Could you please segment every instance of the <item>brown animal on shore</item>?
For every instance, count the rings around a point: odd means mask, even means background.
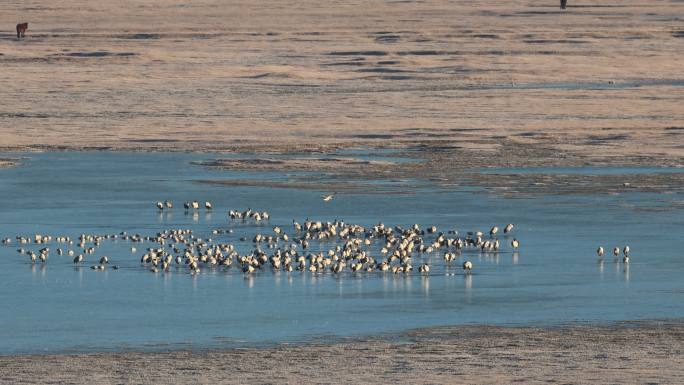
[[[16,25],[17,39],[22,38],[20,37],[25,37],[25,33],[28,27],[28,23],[26,22],[24,22]]]

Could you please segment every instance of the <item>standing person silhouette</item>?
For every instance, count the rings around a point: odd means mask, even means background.
[[[562,9],[566,9],[567,0],[560,0],[560,8]]]

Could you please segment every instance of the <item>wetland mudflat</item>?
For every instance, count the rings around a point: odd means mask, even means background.
[[[298,384],[339,383],[400,383],[404,384],[467,383],[507,384],[515,382],[547,384],[550,380],[567,383],[646,383],[677,384],[684,381],[684,357],[681,347],[684,342],[684,327],[677,321],[625,322],[602,326],[579,326],[550,328],[524,327],[462,326],[415,330],[397,334],[334,343],[314,342],[302,345],[282,345],[277,347],[198,351],[186,350],[162,353],[136,352],[86,354],[82,355],[0,356],[0,372],[4,381],[33,384],[54,381],[78,384],[101,383],[139,383],[146,384],[221,383],[260,384],[265,382]]]
[[[608,7],[574,3],[563,13],[554,1],[504,3],[492,0],[472,2],[418,1],[329,2],[278,0],[185,3],[174,1],[125,2],[131,6],[101,1],[66,0],[57,7],[9,2],[0,5],[0,24],[13,27],[19,19],[31,21],[26,38],[17,42],[12,30],[0,36],[0,126],[3,134],[0,146],[6,149],[92,149],[295,150],[326,149],[355,145],[407,147],[421,143],[429,147],[452,146],[487,152],[502,146],[534,152],[534,158],[549,163],[573,154],[614,162],[637,156],[654,165],[682,158],[682,78],[680,69],[684,3],[665,0],[625,0]],[[489,160],[507,167],[506,158]]]
[[[139,252],[153,245],[108,239],[79,268],[69,256],[52,253],[46,263],[32,263],[16,242],[0,246],[0,382],[17,383],[244,383],[395,382],[414,383],[608,382],[682,383],[682,238],[684,199],[684,159],[681,61],[684,2],[623,0],[606,6],[572,2],[561,12],[557,2],[443,1],[179,1],[167,0],[114,2],[69,0],[49,5],[29,1],[0,3],[0,90],[0,191],[0,237],[16,236],[138,233],[152,237],[164,230],[186,229],[249,253],[252,236],[280,227],[290,233],[293,219],[343,220],[369,228],[381,222],[406,228],[414,223],[460,233],[516,223],[514,234],[500,237],[505,246],[514,236],[522,242],[516,253],[506,246],[496,253],[465,251],[455,265],[444,264],[439,253],[417,253],[415,266],[430,262],[430,274],[323,273],[204,268],[196,275],[183,266],[156,273],[140,263]],[[228,220],[228,210],[248,207],[269,211],[271,219],[259,223]],[[607,248],[631,246],[630,262],[595,256],[598,244]],[[182,210],[182,201],[213,201],[214,210]],[[119,269],[91,270],[88,266],[104,253]],[[16,40],[13,29],[18,21],[29,21],[26,37]],[[170,199],[175,209],[158,211],[153,203]],[[459,268],[465,257],[475,264],[469,275]],[[320,197],[337,192],[328,203]],[[323,251],[331,244],[313,243]]]

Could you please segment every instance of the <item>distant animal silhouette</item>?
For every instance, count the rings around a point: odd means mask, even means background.
[[[562,9],[566,9],[567,1],[568,0],[560,0],[560,8]]]
[[[20,37],[25,37],[25,33],[28,27],[28,23],[26,22],[24,22],[16,25],[17,39],[22,38]]]

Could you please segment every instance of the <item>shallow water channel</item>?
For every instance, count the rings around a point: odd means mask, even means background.
[[[463,324],[542,325],[676,317],[684,317],[684,219],[681,194],[637,193],[506,198],[471,189],[446,189],[426,182],[401,194],[339,193],[330,204],[319,199],[323,192],[309,189],[211,185],[196,182],[211,179],[289,179],[293,173],[218,171],[191,164],[218,156],[214,154],[178,153],[51,152],[1,155],[26,157],[19,167],[0,169],[0,237],[13,239],[11,244],[0,246],[0,354],[226,347],[323,340],[393,332],[420,327]],[[415,262],[430,261],[431,274],[345,273],[273,272],[268,268],[246,277],[239,269],[203,269],[200,275],[192,275],[183,267],[174,267],[167,273],[153,273],[140,265],[140,255],[149,244],[137,244],[135,254],[126,240],[106,241],[81,267],[73,266],[72,257],[56,255],[56,243],[46,264],[33,264],[17,248],[38,250],[43,245],[17,245],[14,236],[40,234],[61,235],[137,233],[151,236],[164,229],[188,228],[201,236],[236,245],[242,254],[251,251],[254,233],[268,233],[275,224],[292,234],[291,220],[308,218],[325,221],[340,219],[368,227],[381,221],[388,225],[436,225],[440,231],[487,231],[493,225],[517,224],[511,236],[499,236],[504,246],[497,254],[468,250],[450,267],[442,261],[442,252],[414,256]],[[262,224],[229,220],[227,210],[249,208],[269,211],[272,219]],[[629,266],[615,261],[610,253],[600,263],[594,251],[600,243],[608,250],[628,243],[632,250]],[[88,267],[105,253],[120,270],[93,271]],[[214,210],[184,211],[182,201],[212,201]],[[167,199],[174,200],[175,208],[160,214],[153,203]],[[459,266],[465,258],[475,263],[472,275],[464,275]],[[513,253],[509,244],[513,236],[521,241],[519,252]],[[233,234],[211,235],[211,229],[233,229]],[[613,172],[591,168],[586,173]],[[326,250],[326,244],[315,245],[314,250]],[[371,159],[373,155],[355,154]]]

